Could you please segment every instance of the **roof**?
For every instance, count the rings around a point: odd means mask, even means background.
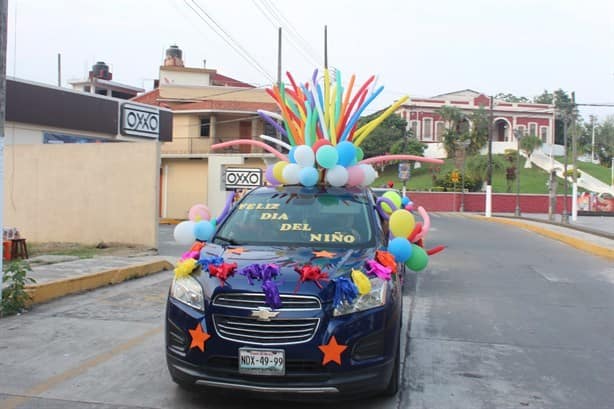
[[[436,95],[430,98],[456,97],[467,98],[474,98],[482,94],[483,93],[470,89],[463,89],[465,90],[460,90],[442,94]]]
[[[248,84],[227,76],[221,75],[223,74],[214,73],[212,79],[211,78],[212,85],[222,86],[245,87],[252,88],[256,88],[252,85]]]
[[[116,89],[127,90],[138,93],[138,92],[142,92],[145,90],[142,88],[136,87],[129,85],[109,80],[106,80],[98,78],[93,78],[92,80],[88,79],[70,81],[68,82],[72,85],[92,84],[90,83],[94,82],[97,84]]]

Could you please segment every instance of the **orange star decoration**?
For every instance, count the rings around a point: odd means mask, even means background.
[[[237,247],[237,248],[228,249],[227,252],[239,255],[240,255],[247,251],[241,247]]]
[[[204,332],[200,323],[193,329],[190,329],[189,332],[192,339],[190,346],[190,349],[195,348],[199,348],[203,353],[205,350],[205,344],[207,340],[212,337],[208,333]]]
[[[322,345],[317,347],[325,354],[322,361],[322,365],[326,365],[329,362],[333,361],[340,365],[341,363],[341,353],[348,347],[345,345],[341,345],[337,344],[336,337],[332,336],[327,345]]]
[[[333,258],[336,254],[337,253],[333,253],[323,250],[325,251],[313,251],[313,253],[316,257],[329,258]]]

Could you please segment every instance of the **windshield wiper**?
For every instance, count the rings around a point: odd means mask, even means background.
[[[214,239],[215,241],[219,240],[228,244],[233,245],[237,245],[241,244],[233,239],[220,236],[216,236]]]

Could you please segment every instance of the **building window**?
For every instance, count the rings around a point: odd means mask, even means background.
[[[411,121],[411,128],[410,126],[411,134],[412,136],[417,138],[418,134],[418,121],[414,120],[415,121]]]
[[[210,137],[210,119],[208,118],[201,118],[200,127],[200,136],[206,138]]]
[[[430,118],[424,118],[423,121],[422,140],[432,140],[433,136],[432,131],[432,119]]]
[[[535,123],[530,123],[529,126],[529,135],[532,136],[537,136],[537,124]]]
[[[520,125],[517,127],[520,133],[520,135],[525,136],[526,134],[526,127],[524,125]]]
[[[445,129],[445,125],[444,122],[440,121],[436,122],[436,140],[438,141],[442,141],[444,136]]]
[[[542,126],[541,128],[540,126],[540,136],[543,143],[547,143],[548,128],[546,126]]]

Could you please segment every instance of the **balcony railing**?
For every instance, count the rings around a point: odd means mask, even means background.
[[[263,149],[247,145],[241,145],[233,146],[218,150],[211,151],[209,147],[213,144],[210,138],[196,137],[174,137],[172,142],[166,142],[162,144],[161,151],[162,154],[196,154],[219,153],[262,153]],[[239,138],[216,138],[215,144],[237,139]]]

